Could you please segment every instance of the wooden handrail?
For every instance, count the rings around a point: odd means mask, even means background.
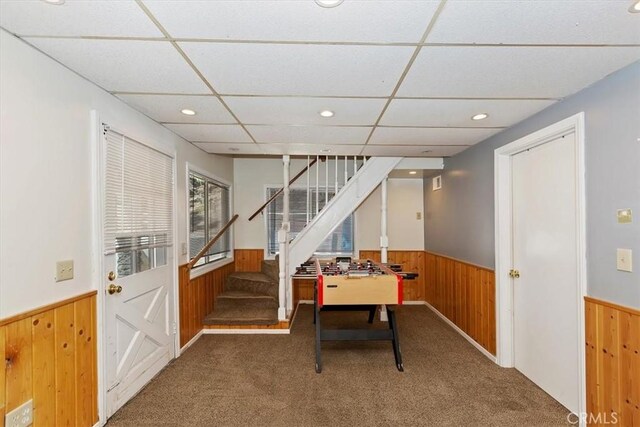
[[[284,191],[284,187],[280,189],[272,196],[254,213],[249,217],[249,222],[253,219],[259,214],[279,195]],[[289,181],[289,185],[291,185],[307,171],[317,162],[318,158],[316,158],[311,162],[295,176]],[[326,157],[320,156],[320,161],[326,161]]]
[[[236,213],[228,222],[225,226],[222,227],[218,232],[203,248],[188,264],[188,269],[191,269],[208,251],[231,226],[238,218],[240,216]]]

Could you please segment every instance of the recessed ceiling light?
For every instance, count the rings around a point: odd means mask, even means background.
[[[241,151],[240,150],[240,149],[235,147],[230,147],[229,150],[235,152]]]
[[[196,112],[194,110],[188,109],[182,109],[181,112],[182,114],[190,116],[196,115]]]
[[[332,151],[329,149],[321,149],[320,152],[324,153],[328,153]]]
[[[326,8],[331,8],[336,7],[343,3],[344,0],[315,0],[316,3],[320,6]]]
[[[640,1],[636,1],[628,8],[629,12],[634,13],[640,13]]]
[[[486,119],[489,115],[486,113],[480,113],[473,116],[472,115],[472,120],[477,120],[475,121]]]
[[[415,171],[410,171],[409,174],[414,175],[418,173]]]
[[[65,3],[65,0],[42,0],[46,3],[54,5],[61,5]]]
[[[323,117],[328,118],[332,117],[334,116],[334,112],[330,110],[322,110],[319,114]]]

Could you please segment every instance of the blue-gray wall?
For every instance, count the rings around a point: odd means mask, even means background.
[[[493,154],[495,149],[547,126],[580,112],[585,112],[585,140],[587,233],[588,295],[632,307],[640,308],[640,61],[616,72],[597,83],[445,161],[442,190],[431,192],[431,178],[425,178],[425,246],[426,250],[494,268],[494,175]],[[616,271],[616,248],[632,248],[635,258],[634,273]],[[634,216],[633,224],[617,224],[616,209],[632,208]]]

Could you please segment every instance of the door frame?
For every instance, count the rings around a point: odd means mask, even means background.
[[[94,283],[93,288],[97,290],[96,305],[97,361],[98,421],[96,425],[103,426],[107,423],[107,377],[105,361],[107,357],[106,336],[106,285],[103,275],[104,262],[103,253],[103,207],[102,194],[103,190],[102,143],[102,123],[118,124],[122,121],[103,114],[96,110],[91,110],[90,117],[90,136],[92,211],[92,278]],[[170,291],[170,301],[173,329],[173,355],[172,360],[180,356],[179,325],[178,254],[177,181],[177,153],[175,148],[168,148],[166,144],[143,144],[172,158],[172,170],[173,176],[172,195],[174,202],[172,217],[174,242],[172,251],[173,255]],[[144,140],[145,138],[138,139],[136,132],[124,132],[137,141]],[[121,129],[117,126],[111,126],[116,130]]]
[[[578,341],[579,367],[579,410],[582,414],[586,409],[585,355],[584,347],[585,337],[584,302],[587,287],[586,260],[586,226],[584,140],[584,111],[574,115],[498,148],[494,152],[495,246],[496,312],[497,363],[503,367],[514,367],[513,287],[513,279],[508,278],[508,272],[512,267],[512,189],[511,156],[526,150],[540,145],[567,134],[574,133],[576,144],[576,164],[577,246],[578,264],[577,273],[579,293],[575,296],[578,307],[578,325],[580,337]]]

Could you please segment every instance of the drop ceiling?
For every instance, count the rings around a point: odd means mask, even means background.
[[[62,5],[51,5],[41,1],[0,1],[0,26],[19,37],[207,152],[234,155],[315,154],[436,157],[452,156],[576,92],[640,58],[640,14],[629,14],[630,0],[577,1],[497,0],[400,1],[348,0],[336,8],[322,8],[312,0],[286,1],[90,1],[68,0]],[[486,120],[474,121],[470,117],[481,112],[490,114]],[[318,113],[324,109],[335,112],[332,118],[323,118]],[[184,107],[198,112],[194,117],[179,113]]]

